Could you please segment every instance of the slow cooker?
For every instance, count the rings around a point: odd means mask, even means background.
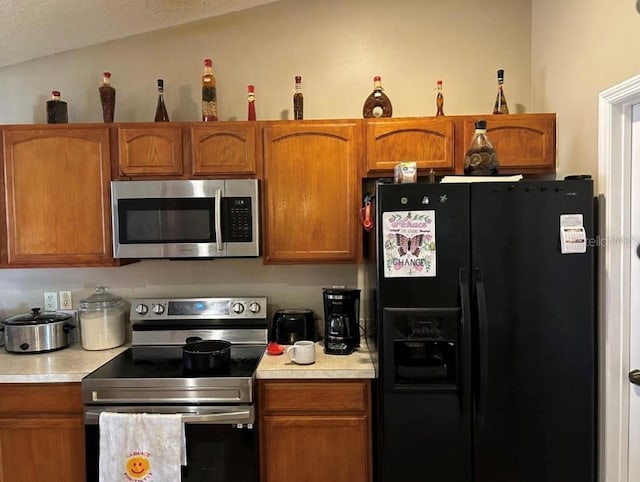
[[[13,316],[1,322],[1,326],[6,351],[16,353],[37,353],[53,351],[67,347],[70,343],[70,332],[75,328],[71,314],[56,312],[40,312],[40,308],[32,308],[30,313]]]

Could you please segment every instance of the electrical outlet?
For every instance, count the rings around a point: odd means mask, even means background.
[[[57,311],[58,307],[58,292],[44,292],[44,311]]]
[[[68,310],[72,309],[72,295],[71,291],[60,291],[59,294],[59,308],[62,310]]]

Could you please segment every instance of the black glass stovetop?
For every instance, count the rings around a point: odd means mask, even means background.
[[[252,377],[265,351],[266,345],[232,345],[229,366],[222,369],[207,371],[190,371],[185,369],[182,357],[182,346],[143,346],[131,347],[85,377],[87,379],[111,379],[134,378],[138,379],[169,378],[181,378],[224,377],[247,378]]]

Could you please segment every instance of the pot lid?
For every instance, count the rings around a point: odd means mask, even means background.
[[[109,293],[105,287],[97,287],[94,293],[87,298],[80,301],[80,308],[87,309],[93,309],[117,306],[121,304],[123,300],[121,297]]]
[[[3,323],[7,325],[34,325],[39,324],[54,323],[69,320],[72,316],[66,313],[52,312],[41,312],[39,307],[31,308],[31,313],[16,315],[4,320]]]

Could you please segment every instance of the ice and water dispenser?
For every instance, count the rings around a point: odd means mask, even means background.
[[[458,364],[460,309],[453,308],[449,309],[385,309],[385,323],[391,327],[390,347],[392,351],[393,367],[392,381],[395,388],[411,388],[426,387],[443,389],[450,388],[455,390],[458,379]]]

